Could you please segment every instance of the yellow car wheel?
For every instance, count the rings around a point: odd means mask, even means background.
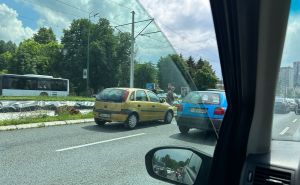
[[[95,121],[97,125],[101,126],[105,124],[106,122],[107,121],[100,120],[96,118],[93,120]]]
[[[166,124],[170,124],[172,122],[173,118],[173,112],[169,110],[168,113],[167,111],[165,116],[164,123]]]
[[[125,126],[129,128],[130,129],[131,129],[135,128],[138,122],[138,118],[136,114],[132,114],[130,115],[129,115],[125,124]]]

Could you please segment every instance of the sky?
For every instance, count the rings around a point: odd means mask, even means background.
[[[52,27],[59,41],[62,36],[62,30],[68,28],[73,19],[88,18],[90,11],[91,15],[98,13],[97,17],[91,17],[91,21],[96,22],[99,17],[107,18],[111,23],[114,26],[131,22],[131,11],[135,10],[135,20],[137,21],[154,18],[154,21],[145,29],[143,33],[159,31],[162,32],[145,35],[139,35],[136,39],[136,60],[146,62],[157,63],[160,57],[173,53],[181,54],[185,57],[191,56],[197,60],[200,57],[209,61],[213,67],[218,77],[221,78],[221,72],[218,52],[210,5],[208,0],[132,0],[0,0],[0,40],[11,40],[18,44],[24,39],[30,38],[41,27]],[[293,0],[284,50],[282,66],[291,66],[292,61],[300,61],[300,52],[298,51],[300,40],[300,6],[300,0]],[[135,35],[137,35],[148,23],[147,21],[135,24]],[[132,26],[129,25],[118,28],[124,32],[130,32]]]

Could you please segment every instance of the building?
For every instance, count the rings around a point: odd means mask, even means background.
[[[300,61],[295,61],[297,62],[293,62],[294,75],[293,80],[294,80],[294,84],[293,84],[295,88],[299,88],[300,86]]]
[[[282,67],[280,68],[279,77],[279,84],[281,87],[282,88],[293,88],[294,86],[294,77],[295,79],[294,73],[294,69],[291,67]],[[298,66],[300,67],[300,65]],[[300,68],[298,69],[300,70]]]

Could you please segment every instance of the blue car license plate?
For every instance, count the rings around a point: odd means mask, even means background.
[[[190,112],[194,113],[205,114],[207,113],[207,109],[199,108],[192,108],[191,107]]]

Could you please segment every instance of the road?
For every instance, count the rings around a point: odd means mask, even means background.
[[[181,136],[174,122],[168,125],[161,123],[144,123],[134,130],[127,130],[120,124],[115,123],[100,127],[92,123],[50,127],[0,132],[0,184],[102,184],[164,184],[159,181],[152,178],[147,174],[144,163],[144,155],[151,149],[157,146],[168,145],[187,145],[196,147],[210,153],[214,151],[215,139],[213,134],[196,131],[194,131],[188,136]]]
[[[132,185],[137,184],[165,184],[160,181],[153,179],[147,174],[144,163],[144,155],[151,149],[157,146],[168,145],[180,145],[191,146],[208,153],[213,153],[216,142],[215,137],[212,132],[205,132],[193,130],[186,136],[180,135],[174,120],[171,124],[167,125],[159,122],[141,124],[134,130],[128,130],[124,128],[122,124],[114,123],[99,127],[92,122],[90,123],[50,127],[0,132],[0,184],[90,184],[99,184],[103,185],[110,184],[128,184]],[[281,138],[292,138],[299,137],[300,116],[296,115],[292,112],[288,114],[275,114],[274,119],[273,137]]]
[[[300,141],[300,115],[297,115],[293,112],[291,112],[287,114],[274,114],[273,121],[272,139],[273,138],[279,140],[295,140]]]

